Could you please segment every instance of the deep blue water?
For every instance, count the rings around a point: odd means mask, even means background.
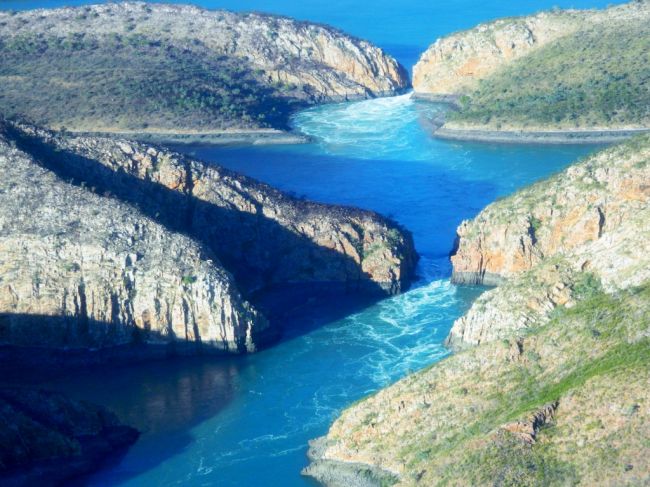
[[[457,225],[497,198],[556,171],[590,151],[594,147],[554,146],[517,146],[445,142],[429,137],[426,120],[434,116],[441,107],[412,101],[408,96],[313,108],[294,117],[295,128],[314,137],[314,143],[292,146],[226,148],[184,147],[188,151],[297,194],[325,202],[357,205],[390,215],[413,232],[417,249],[423,255],[419,271],[421,278],[411,291],[342,318],[332,318],[329,312],[335,305],[289,323],[282,343],[255,355],[217,360],[187,360],[74,374],[46,385],[108,405],[125,420],[144,431],[134,448],[83,484],[98,486],[126,485],[131,486],[298,486],[313,485],[298,474],[306,464],[307,440],[324,434],[332,420],[351,402],[447,355],[441,344],[454,320],[462,314],[479,291],[450,285],[448,256]],[[605,5],[602,1],[546,1],[492,2],[464,0],[442,2],[328,1],[304,0],[300,2],[235,0],[220,2],[204,0],[202,5],[240,10],[263,10],[331,23],[385,47],[409,67],[434,37],[498,16],[526,13],[555,5],[583,7]],[[0,1],[1,8],[25,8],[92,2],[87,1]]]
[[[143,487],[152,485],[289,486],[313,485],[298,474],[306,464],[307,440],[324,434],[339,411],[355,400],[447,355],[441,344],[455,318],[461,315],[479,291],[450,285],[448,256],[457,225],[496,198],[560,169],[594,148],[567,146],[514,146],[442,142],[428,136],[426,123],[441,107],[413,101],[407,96],[320,107],[296,115],[294,127],[314,137],[315,143],[295,146],[221,148],[188,147],[184,150],[296,193],[321,201],[357,205],[389,214],[413,231],[418,251],[422,254],[419,283],[410,291],[340,319],[331,318],[326,309],[288,324],[284,341],[253,356],[216,361],[175,362],[76,375],[49,385],[106,404],[144,431],[143,437],[124,457],[88,481],[92,486],[123,485]]]

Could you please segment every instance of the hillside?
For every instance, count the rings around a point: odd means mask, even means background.
[[[447,122],[439,135],[445,136],[472,130],[509,132],[582,131],[587,129],[602,132],[650,127],[650,2],[634,2],[605,10],[547,12],[528,17],[499,20],[437,41],[423,56],[415,69],[414,86],[417,93],[433,96],[454,96],[458,102],[459,110],[449,113]]]
[[[650,248],[649,186],[650,138],[643,137],[604,151],[554,177],[495,204],[459,230],[461,255],[479,239],[494,251],[502,244],[502,268],[498,287],[483,294],[464,317],[457,321],[447,339],[458,353],[383,390],[344,411],[327,435],[312,445],[312,465],[305,471],[329,486],[349,485],[353,479],[360,485],[598,485],[644,485],[650,481],[648,454],[650,407],[647,386],[650,376]],[[509,249],[529,247],[532,241],[534,259],[524,260],[515,268],[510,267]],[[515,229],[524,215],[534,222],[529,244],[522,240]],[[599,232],[589,231],[590,214],[601,207],[606,217]],[[559,204],[557,220],[549,205],[555,196],[569,195],[576,200],[567,206]],[[500,235],[503,226],[512,225],[513,234],[501,241],[480,235]],[[640,172],[630,175],[631,186],[616,181],[631,168]],[[468,260],[455,258],[454,269]]]
[[[13,352],[42,346],[40,354],[21,358],[49,360],[44,350],[59,351],[110,350],[118,346],[137,359],[148,359],[148,352],[132,345],[160,345],[154,353],[252,352],[279,333],[278,322],[269,323],[266,314],[275,311],[268,304],[262,312],[255,306],[267,291],[280,291],[285,298],[276,305],[290,307],[286,300],[298,288],[303,300],[326,291],[367,294],[375,297],[399,292],[409,286],[417,259],[410,234],[392,222],[372,212],[298,200],[254,180],[164,149],[119,139],[92,137],[74,137],[19,123],[0,124],[0,162],[4,176],[0,188],[0,266],[3,290],[0,300],[0,361],[13,366],[20,360]],[[111,357],[92,352],[95,361]]]
[[[295,109],[314,103],[394,94],[408,86],[408,78],[402,67],[378,48],[328,27],[260,14],[236,14],[225,11],[209,11],[190,6],[140,3],[134,2],[59,9],[0,13],[0,112],[7,116],[21,115],[54,128],[64,127],[73,131],[127,132],[157,134],[195,134],[270,128],[286,129],[289,114]]]

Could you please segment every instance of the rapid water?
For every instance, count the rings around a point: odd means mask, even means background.
[[[448,255],[457,225],[494,199],[553,172],[593,149],[588,147],[512,146],[444,142],[429,137],[427,121],[436,116],[442,107],[415,101],[406,96],[319,107],[295,115],[294,128],[314,138],[310,145],[228,148],[188,147],[184,150],[296,193],[321,201],[356,205],[389,214],[413,231],[417,248],[422,256],[419,281],[410,292],[378,303],[341,319],[333,318],[327,309],[318,310],[310,316],[299,316],[287,326],[283,342],[254,355],[223,360],[181,361],[75,375],[47,385],[110,406],[125,420],[144,431],[141,440],[120,459],[84,483],[94,486],[120,485],[137,487],[186,485],[255,486],[293,486],[314,485],[298,474],[306,464],[307,440],[324,434],[339,412],[354,401],[448,354],[441,344],[455,318],[461,315],[480,290],[450,286]]]
[[[79,373],[42,385],[107,405],[144,434],[126,454],[80,485],[103,486],[313,486],[298,474],[306,463],[307,440],[324,434],[341,410],[363,396],[447,355],[441,344],[454,320],[462,314],[480,290],[450,286],[448,257],[457,225],[497,198],[556,171],[593,149],[589,147],[513,146],[435,141],[428,134],[428,123],[442,108],[399,97],[319,107],[295,115],[294,128],[313,137],[311,145],[227,148],[183,147],[203,159],[214,161],[294,193],[325,202],[356,205],[390,215],[412,231],[421,257],[419,272],[421,278],[410,291],[341,318],[332,315],[331,309],[316,310],[311,316],[298,316],[287,325],[284,340],[268,350],[249,356],[215,360],[185,360]],[[437,37],[496,17],[524,14],[551,7],[602,7],[611,2],[602,0],[523,0],[516,2],[465,0],[396,2],[392,0],[302,0],[201,0],[193,2],[211,8],[263,11],[329,23],[382,46],[407,66],[412,66],[421,52]],[[94,0],[1,0],[0,10],[98,3]]]

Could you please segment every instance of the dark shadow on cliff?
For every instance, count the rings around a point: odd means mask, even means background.
[[[231,272],[244,296],[266,313],[277,326],[287,308],[306,306],[314,298],[322,299],[342,295],[348,298],[359,295],[358,306],[364,306],[385,296],[385,291],[379,284],[362,278],[360,266],[351,258],[338,252],[318,245],[309,239],[290,231],[275,221],[262,215],[261,208],[254,214],[218,206],[149,180],[140,179],[121,170],[115,171],[94,160],[25,134],[8,124],[5,128],[19,148],[33,156],[42,166],[72,184],[84,187],[98,194],[125,202],[136,208],[142,213],[172,231],[186,234],[202,245],[207,260],[214,254],[227,270]],[[323,282],[291,282],[291,272],[285,273],[288,264],[298,276],[314,275],[321,266],[336,266],[352,277],[345,281]],[[299,211],[308,211],[308,203],[295,199],[294,203]],[[345,212],[357,212],[354,208],[338,207],[330,211]],[[192,188],[192,172],[186,165],[188,188]],[[341,308],[340,318],[349,312],[349,308]],[[269,298],[269,292],[279,298],[275,301]]]

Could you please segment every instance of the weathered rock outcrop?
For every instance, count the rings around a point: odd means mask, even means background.
[[[505,485],[560,485],[566,482],[589,485],[642,485],[650,480],[647,442],[650,437],[650,404],[646,391],[650,373],[650,299],[648,284],[642,288],[609,296],[598,294],[568,310],[562,309],[548,325],[531,329],[525,337],[492,342],[462,351],[423,371],[413,374],[344,411],[332,426],[326,438],[315,444],[313,463],[306,472],[329,486],[336,486],[337,472],[354,470],[365,480],[364,472],[386,472],[383,478],[395,477],[397,485],[493,485],[497,478]],[[384,485],[376,478],[360,485]]]
[[[332,487],[359,477],[368,482],[358,485],[380,485],[389,478],[400,485],[495,485],[549,485],[565,483],[640,485],[650,481],[647,444],[650,437],[650,406],[646,392],[650,371],[650,177],[650,137],[642,137],[603,151],[557,176],[492,205],[475,222],[463,224],[460,249],[464,240],[482,242],[470,248],[495,253],[491,230],[496,227],[504,254],[494,275],[504,276],[499,287],[482,295],[452,329],[448,342],[460,351],[442,362],[406,378],[347,409],[332,426],[327,436],[312,445],[312,465],[304,471]],[[522,242],[530,246],[521,259]],[[476,272],[477,278],[484,279],[486,272]],[[485,262],[480,258],[460,261]]]
[[[545,12],[533,16],[514,19],[501,19],[490,23],[482,24],[470,30],[452,34],[437,40],[422,55],[413,70],[413,87],[417,94],[443,97],[451,95],[460,95],[477,88],[479,80],[487,77],[512,60],[516,59],[549,42],[576,30],[586,16],[576,11],[559,13]]]
[[[636,1],[602,10],[555,10],[526,17],[501,19],[437,40],[424,54],[414,69],[414,88],[417,95],[435,100],[453,102],[455,106],[435,128],[435,136],[448,139],[517,143],[569,143],[618,142],[641,132],[650,132],[649,94],[646,85],[650,67],[639,61],[650,48],[650,1]]]
[[[576,32],[587,24],[603,22],[615,22],[637,16],[642,2],[614,7],[604,10],[557,10],[539,13],[531,16],[501,19],[492,22],[481,24],[474,28],[449,35],[439,39],[425,51],[413,69],[413,87],[416,93],[441,98],[466,94],[477,88],[480,80],[487,78],[510,63],[553,41]]]
[[[505,281],[496,288],[481,295],[466,314],[455,322],[446,341],[447,345],[457,349],[522,334],[530,327],[539,326],[549,320],[558,307],[571,308],[588,294],[601,290],[611,292],[636,286],[650,279],[650,204],[633,215],[626,216],[622,225],[598,239],[543,261],[532,269]]]
[[[648,206],[650,195],[650,138],[645,136],[601,152],[551,178],[523,190],[512,196],[490,205],[472,220],[463,222],[458,230],[458,242],[451,259],[454,268],[453,281],[457,283],[482,284],[497,284],[504,278],[509,278],[530,269],[543,260],[601,239],[616,231],[634,215]],[[634,228],[625,227],[626,237],[633,237]]]
[[[14,13],[0,12],[0,50],[7,59],[0,71],[4,92],[0,99],[0,109],[7,115],[24,115],[39,123],[82,131],[129,131],[137,133],[208,133],[217,131],[271,127],[286,129],[288,114],[297,107],[313,103],[395,94],[409,86],[408,74],[395,60],[370,43],[346,35],[330,27],[257,13],[239,14],[226,11],[211,11],[188,5],[155,4],[128,2],[81,7],[30,11]],[[71,62],[72,58],[83,71],[83,77]]]
[[[558,306],[571,307],[585,294],[596,288],[611,292],[641,284],[650,278],[650,137],[645,136],[599,153],[551,178],[489,206],[471,222],[464,222],[459,229],[458,248],[452,258],[455,282],[501,284],[497,289],[484,293],[464,316],[456,321],[447,340],[448,345],[458,348],[507,337],[546,321]]]
[[[0,225],[0,341],[3,345],[91,350],[138,344],[161,345],[177,353],[253,351],[279,331],[246,300],[259,298],[269,291],[291,294],[294,287],[300,288],[302,296],[324,292],[360,292],[378,296],[402,291],[412,278],[417,257],[410,234],[376,214],[355,209],[316,204],[292,198],[261,183],[167,150],[121,140],[65,136],[24,124],[7,123],[2,126],[0,156],[3,172]],[[275,312],[268,303],[263,312]]]
[[[0,140],[0,164],[2,168],[0,233],[0,343],[22,346],[70,347],[91,348],[141,343],[175,343],[231,352],[253,351],[268,327],[268,322],[241,297],[231,275],[223,269],[210,251],[186,237],[175,233],[114,198],[99,196],[81,187],[68,184],[43,167],[30,155],[14,147],[5,132]]]
[[[22,124],[13,124],[15,137],[61,175],[94,187],[101,193],[108,192],[139,207],[141,211],[175,229],[189,234],[213,250],[228,270],[235,275],[241,288],[249,293],[281,284],[310,283],[354,291],[358,290],[392,294],[402,291],[412,279],[417,258],[411,235],[394,223],[375,213],[352,208],[320,204],[293,198],[266,185],[211,164],[201,162],[178,153],[128,141],[94,137],[68,137]]]
[[[35,485],[50,486],[64,485],[73,477],[88,473],[98,467],[104,458],[132,444],[138,437],[138,431],[121,424],[113,414],[102,408],[83,402],[73,401],[53,393],[23,389],[0,389],[0,483],[7,487],[14,487]]]

